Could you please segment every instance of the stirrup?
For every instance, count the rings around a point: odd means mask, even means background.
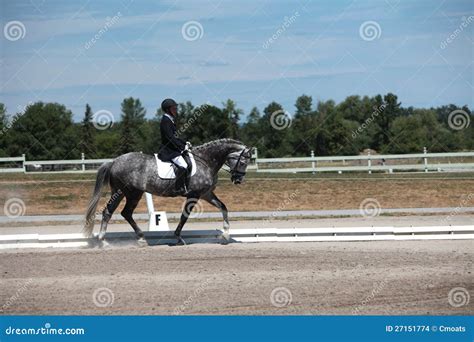
[[[191,190],[189,190],[185,184],[184,184],[182,188],[179,190],[182,190],[184,195],[186,195],[190,194]]]
[[[187,195],[192,192],[191,191],[187,189],[186,185],[184,185],[178,188],[175,188],[175,191],[179,193],[185,195]]]

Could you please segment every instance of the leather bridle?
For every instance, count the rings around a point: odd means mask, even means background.
[[[237,159],[236,163],[235,163],[234,167],[230,168],[229,164],[230,171],[229,172],[231,173],[232,177],[237,176],[237,177],[241,177],[245,176],[246,172],[239,171],[238,169],[241,163],[241,160],[245,152],[246,153],[248,152],[252,149],[250,148],[244,148],[236,159]],[[228,159],[235,159],[235,157],[231,157]]]

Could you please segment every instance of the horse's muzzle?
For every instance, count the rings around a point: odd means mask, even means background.
[[[238,173],[240,174],[234,174],[231,176],[231,180],[233,183],[234,184],[241,184],[243,181],[243,179],[245,175],[246,174],[242,174]]]

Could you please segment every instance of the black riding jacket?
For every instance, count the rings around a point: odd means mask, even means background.
[[[164,161],[170,161],[174,158],[180,155],[184,150],[186,145],[185,141],[177,137],[176,132],[176,125],[174,121],[170,119],[167,115],[163,115],[160,125],[161,138],[162,144],[158,154],[159,158]]]

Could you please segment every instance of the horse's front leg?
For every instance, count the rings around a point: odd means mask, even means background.
[[[180,221],[174,233],[179,243],[186,244],[184,240],[181,236],[181,232],[183,227],[190,215],[190,214],[194,207],[197,203],[199,199],[195,198],[187,198],[185,204],[180,220]]]
[[[223,236],[226,241],[230,241],[230,237],[229,230],[230,226],[228,218],[228,212],[227,208],[223,202],[212,192],[210,192],[203,196],[202,198],[220,210],[223,216],[223,227],[224,231]]]

